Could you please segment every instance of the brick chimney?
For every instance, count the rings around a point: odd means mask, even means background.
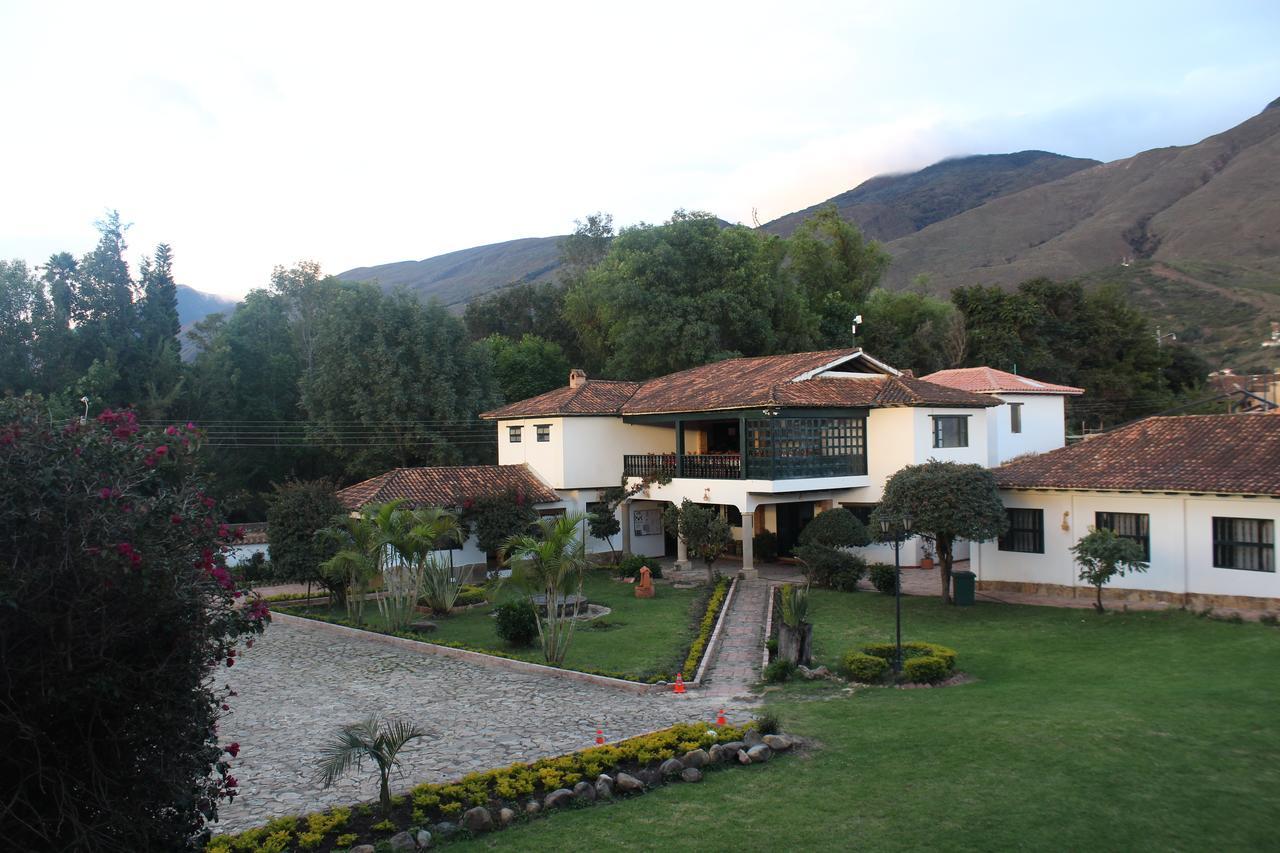
[[[569,374],[569,388],[574,389],[579,388],[587,383],[587,376],[584,370],[577,368],[573,368]]]

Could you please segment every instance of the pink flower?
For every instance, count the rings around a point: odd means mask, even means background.
[[[171,425],[166,428],[165,434],[171,436],[177,435],[178,431],[176,427]]]
[[[231,656],[226,659],[226,665],[228,668],[234,666],[235,661]]]
[[[218,537],[226,539],[230,537],[230,530],[228,526],[224,523],[219,525],[217,533]]]
[[[116,547],[117,553],[123,556],[126,556],[133,553],[133,546],[128,542],[119,542]]]
[[[109,487],[103,487],[99,493],[100,499],[105,500],[109,500],[112,496],[112,489]]]
[[[240,750],[240,746],[238,742],[234,742],[226,748],[226,752],[232,756],[233,758],[237,757]]]
[[[154,452],[156,456],[162,456],[166,455],[168,451],[168,447],[165,445],[160,445],[155,448]]]
[[[172,524],[176,525],[180,525],[183,520],[181,516],[177,514],[172,514],[170,519]]]
[[[157,461],[155,456],[149,455],[143,459],[143,463],[148,467],[154,467]]]
[[[186,428],[188,431],[192,431],[196,429],[196,425],[194,423],[189,421],[186,425]]]
[[[203,505],[207,508],[213,508],[216,502],[211,498],[205,496],[202,500]]]

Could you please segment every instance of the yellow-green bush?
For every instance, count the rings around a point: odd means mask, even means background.
[[[720,578],[708,602],[707,607],[699,627],[699,631],[692,644],[684,664],[683,674],[691,679],[695,677],[697,668],[715,625],[721,607],[727,594],[729,582],[726,578]]]
[[[847,677],[857,682],[868,683],[878,682],[889,667],[889,662],[881,657],[863,653],[855,650],[850,650],[842,657],[840,668],[842,673]]]

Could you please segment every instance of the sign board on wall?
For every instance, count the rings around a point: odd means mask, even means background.
[[[641,509],[632,511],[633,523],[633,534],[639,536],[658,535],[662,534],[661,510],[655,509]]]

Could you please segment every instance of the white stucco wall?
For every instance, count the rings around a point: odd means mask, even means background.
[[[995,395],[1006,403],[1001,406],[987,409],[987,437],[989,452],[989,465],[994,466],[1026,453],[1042,453],[1065,445],[1065,397],[1061,395],[1037,394],[1002,394]],[[1022,403],[1021,433],[1012,433],[1010,403]]]
[[[566,418],[531,418],[499,421],[497,429],[498,461],[501,465],[526,464],[554,489],[566,487],[565,442],[565,424]],[[537,425],[550,425],[549,442],[536,442]],[[510,442],[509,429],[512,425],[521,427],[521,440],[517,443]]]
[[[660,427],[624,424],[620,417],[560,417],[500,420],[497,427],[499,464],[527,464],[554,489],[580,489],[616,486],[620,482],[624,454],[675,452],[675,431]],[[550,425],[549,442],[536,442],[537,425]],[[522,426],[520,443],[509,442],[510,426]]]
[[[1151,560],[1147,572],[1116,579],[1109,586],[1119,588],[1235,596],[1280,597],[1280,574],[1213,567],[1212,517],[1267,518],[1280,525],[1280,499],[1153,494],[1117,494],[1094,492],[1002,491],[1002,499],[1007,507],[1039,508],[1045,512],[1045,554],[1000,551],[995,541],[981,544],[973,567],[980,579],[1082,586],[1069,548],[1089,531],[1097,512],[1146,513],[1149,517]]]
[[[644,556],[662,556],[665,552],[665,536],[661,531],[659,519],[659,528],[657,532],[649,535],[641,535],[636,532],[635,521],[635,513],[651,513],[655,511],[661,513],[667,505],[661,502],[644,500],[631,500],[630,505],[631,517],[624,519],[624,523],[632,524],[631,543],[631,549],[632,553]]]

